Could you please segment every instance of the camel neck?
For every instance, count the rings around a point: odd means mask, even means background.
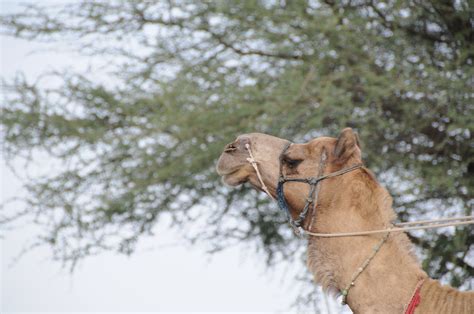
[[[403,313],[403,310],[419,280],[426,276],[412,252],[410,243],[405,233],[394,233],[389,236],[376,255],[354,283],[347,296],[347,303],[354,313],[369,313],[373,312],[394,313]],[[370,181],[363,175],[350,174],[328,183],[321,188],[326,190],[322,195],[336,195],[330,199],[323,199],[318,207],[316,221],[313,225],[313,231],[320,232],[337,232],[369,230],[388,227],[391,219],[394,215],[391,206],[391,200],[386,191],[375,182]],[[308,264],[316,279],[327,290],[340,291],[350,284],[352,276],[363,264],[372,253],[374,246],[378,244],[383,235],[340,238],[310,238],[308,250]],[[328,190],[336,188],[345,192],[330,194]]]

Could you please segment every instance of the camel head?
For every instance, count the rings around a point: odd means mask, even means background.
[[[226,145],[223,152],[218,161],[217,166],[217,173],[222,176],[223,182],[231,186],[236,186],[248,182],[258,189],[260,189],[260,184],[255,171],[247,159],[250,157],[249,152],[246,148],[246,144],[248,144],[258,164],[264,182],[268,183],[272,182],[276,184],[269,184],[270,189],[275,190],[279,174],[279,155],[289,141],[265,134],[257,133],[251,133],[238,136],[235,141]]]
[[[276,197],[276,190],[280,173],[280,158],[282,175],[292,178],[304,178],[317,176],[320,164],[321,155],[325,150],[327,158],[324,173],[334,172],[350,165],[361,162],[361,154],[358,137],[351,128],[346,128],[340,134],[338,138],[324,137],[319,137],[302,144],[293,144],[284,151],[290,141],[265,134],[257,133],[246,134],[238,136],[236,140],[226,146],[217,163],[217,173],[223,177],[224,183],[235,187],[248,181],[255,189],[262,190],[256,172],[248,161],[249,155],[246,144],[250,146],[265,184],[268,188],[272,196]],[[304,204],[309,188],[307,184],[294,182],[286,185],[285,190],[285,195],[291,208],[301,208]]]

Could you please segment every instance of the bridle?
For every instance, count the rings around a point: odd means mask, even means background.
[[[350,289],[354,286],[357,279],[368,266],[371,261],[377,254],[388,239],[391,232],[425,229],[474,224],[474,216],[466,216],[450,218],[444,218],[410,222],[400,223],[393,225],[386,229],[363,231],[332,233],[315,233],[303,229],[302,225],[312,203],[314,209],[317,205],[319,189],[318,183],[326,179],[341,175],[363,167],[363,164],[356,164],[328,174],[324,175],[324,169],[326,165],[327,157],[325,148],[321,155],[318,169],[318,173],[316,177],[301,178],[290,178],[283,175],[283,160],[286,152],[293,143],[287,142],[279,156],[279,177],[276,191],[277,197],[277,203],[281,210],[285,212],[289,223],[296,235],[301,236],[302,232],[307,235],[318,237],[332,238],[337,237],[363,236],[383,233],[384,235],[380,240],[373,248],[371,253],[351,277],[349,282],[340,292],[342,296],[342,305],[346,304],[347,297]],[[284,184],[287,182],[297,182],[309,184],[310,188],[305,204],[297,219],[292,218],[284,193]],[[263,180],[258,167],[258,163],[255,159],[249,144],[244,145],[250,156],[247,160],[255,170],[262,189],[273,199]],[[408,313],[409,309],[413,310],[418,305],[413,303],[417,300],[416,296],[425,279],[421,279],[418,283],[413,296],[406,308]]]
[[[250,156],[247,160],[252,166],[255,171],[260,184],[260,188],[271,198],[277,201],[280,208],[285,212],[289,219],[291,225],[300,225],[304,220],[306,213],[304,214],[302,219],[299,218],[292,224],[289,208],[284,195],[283,186],[284,182],[301,182],[316,186],[321,181],[328,178],[344,174],[345,173],[364,166],[361,164],[357,164],[326,175],[322,175],[326,157],[321,156],[320,165],[320,170],[317,177],[313,178],[289,178],[282,175],[282,160],[284,155],[292,143],[288,142],[280,154],[279,158],[280,162],[280,166],[279,181],[277,187],[277,200],[273,197],[264,182],[258,167],[259,162],[255,159],[251,149],[250,144],[244,144]],[[307,230],[303,230],[306,235],[325,238],[364,236],[378,234],[382,234],[415,230],[438,228],[450,226],[457,226],[474,224],[474,215],[467,216],[443,218],[397,223],[387,229],[382,229],[363,231],[340,232],[334,233],[319,233],[311,232]],[[304,213],[306,207],[313,203],[315,198],[317,203],[317,192],[314,197],[310,190],[310,195],[307,200],[308,205],[304,207],[302,213]],[[325,155],[325,150],[322,154]]]
[[[283,165],[284,155],[292,144],[290,141],[284,147],[279,156],[279,177],[276,191],[277,197],[277,202],[280,209],[285,212],[289,223],[296,235],[300,236],[301,234],[300,228],[305,220],[311,205],[314,204],[313,207],[317,206],[318,195],[320,189],[317,184],[326,179],[344,174],[360,168],[363,166],[361,163],[353,165],[335,172],[323,175],[325,169],[327,158],[326,148],[323,148],[319,163],[318,172],[316,177],[298,178],[290,178],[283,175]],[[310,187],[308,195],[305,201],[305,204],[297,219],[293,219],[290,213],[289,207],[286,201],[284,193],[284,184],[288,182],[299,182],[308,184]]]
[[[316,207],[320,188],[318,185],[323,180],[341,175],[363,167],[361,163],[353,165],[331,173],[324,175],[327,158],[326,148],[323,148],[319,163],[318,172],[316,177],[298,178],[292,178],[286,177],[283,173],[283,160],[286,152],[293,143],[287,142],[279,156],[279,177],[276,191],[277,197],[277,203],[281,210],[285,212],[289,223],[295,234],[300,237],[302,232],[309,233],[301,228],[302,225],[312,204],[314,209]],[[297,219],[292,218],[284,193],[284,184],[288,182],[296,182],[305,183],[310,186],[309,193],[304,206]],[[390,232],[387,232],[380,242],[374,248],[371,255],[352,276],[350,282],[344,289],[340,290],[342,297],[342,305],[346,304],[346,301],[349,290],[355,285],[355,281],[365,269],[389,237]],[[254,168],[265,192],[270,195],[259,173],[257,163],[254,158],[249,145],[247,143],[246,147],[249,152],[250,156],[248,160]]]

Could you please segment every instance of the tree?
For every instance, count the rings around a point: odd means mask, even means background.
[[[363,143],[364,159],[394,197],[396,210],[403,221],[425,217],[471,214],[473,204],[474,158],[471,136],[474,115],[472,102],[474,29],[468,1],[301,1],[131,1],[88,1],[52,7],[27,6],[22,13],[2,16],[3,32],[15,37],[48,42],[71,40],[83,54],[105,58],[115,84],[104,84],[84,74],[71,71],[50,74],[62,82],[57,88],[46,89],[19,76],[13,81],[4,83],[9,93],[1,114],[3,152],[10,158],[27,157],[36,152],[46,152],[61,164],[59,173],[26,182],[28,213],[4,213],[3,223],[23,214],[34,216],[45,232],[38,243],[50,245],[55,258],[73,267],[81,259],[108,249],[131,255],[139,238],[151,234],[158,219],[171,217],[173,226],[201,225],[189,240],[210,241],[212,252],[243,241],[265,254],[269,264],[292,260],[301,243],[295,240],[280,213],[262,196],[245,188],[235,191],[222,186],[214,170],[214,164],[224,145],[238,134],[259,131],[302,142],[319,135],[336,135],[341,128],[350,126],[358,130]],[[474,235],[472,227],[463,227],[452,233],[436,231],[409,234],[425,258],[423,265],[430,274],[463,288],[472,288],[474,269],[472,260]]]

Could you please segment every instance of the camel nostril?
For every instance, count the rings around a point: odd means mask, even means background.
[[[250,138],[246,136],[240,136],[233,142],[226,145],[224,149],[224,152],[228,153],[233,152],[237,150],[244,152],[246,149],[246,145],[251,143]]]
[[[234,145],[234,143],[230,143],[229,145],[228,143],[224,149],[224,152],[231,152],[236,150],[237,149]]]

